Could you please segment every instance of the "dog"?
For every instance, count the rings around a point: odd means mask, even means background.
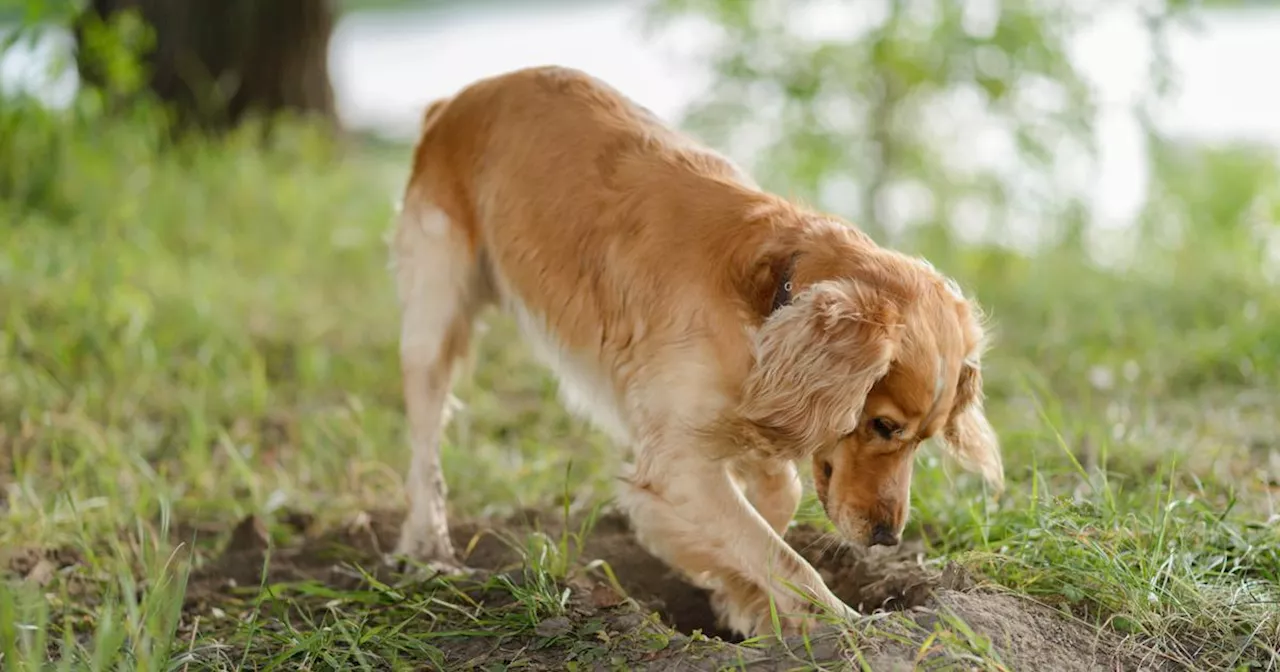
[[[809,627],[818,615],[853,616],[808,563],[782,539],[803,495],[798,465],[810,460],[816,494],[833,525],[847,540],[868,545],[896,545],[907,519],[914,454],[922,441],[936,436],[961,464],[1001,490],[1003,469],[996,433],[984,415],[981,366],[985,335],[979,307],[927,262],[884,248],[849,224],[767,193],[731,161],[676,130],[607,84],[577,69],[530,67],[483,79],[427,107],[390,247],[401,313],[400,356],[412,457],[406,483],[410,505],[395,552],[398,557],[449,564],[457,562],[449,537],[440,450],[444,408],[460,361],[467,353],[478,311],[496,304],[513,316],[534,354],[557,375],[564,403],[633,454],[616,496],[644,547],[709,592],[722,625],[746,637],[773,633],[773,613],[788,635]]]

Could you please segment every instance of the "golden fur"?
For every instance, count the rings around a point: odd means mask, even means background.
[[[982,411],[980,362],[983,334],[973,305],[927,263],[883,248],[849,225],[766,193],[728,160],[669,127],[612,88],[576,70],[541,66],[482,80],[427,109],[392,247],[401,302],[404,393],[414,459],[407,478],[410,506],[397,551],[406,557],[451,561],[439,451],[442,413],[457,362],[466,352],[477,311],[494,302],[514,315],[533,350],[557,374],[566,403],[631,450],[634,459],[618,495],[643,545],[713,594],[722,622],[746,636],[769,631],[769,599],[774,600],[788,632],[806,623],[814,604],[843,613],[848,610],[782,537],[802,495],[796,462],[811,459],[820,501],[842,535],[862,543],[896,544],[907,516],[913,454],[920,441],[937,435],[962,462],[1000,486],[1002,469],[996,438]],[[790,299],[774,310],[774,299],[784,284]]]

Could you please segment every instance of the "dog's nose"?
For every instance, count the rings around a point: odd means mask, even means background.
[[[899,542],[899,538],[888,525],[882,524],[877,524],[873,529],[871,541],[872,546],[880,545],[885,546],[896,546]]]

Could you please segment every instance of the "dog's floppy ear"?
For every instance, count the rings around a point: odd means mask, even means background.
[[[981,327],[966,309],[964,317],[968,322],[970,331],[978,336],[972,350],[961,366],[955,400],[949,417],[943,429],[942,440],[949,453],[966,469],[979,473],[998,492],[1003,490],[1004,478],[1002,459],[997,435],[985,415],[983,404],[983,388],[981,366]]]
[[[898,307],[883,294],[853,280],[819,282],[796,295],[791,304],[776,311],[762,326],[755,337],[756,361],[744,384],[739,413],[783,452],[796,459],[809,453],[834,435],[851,428],[861,413],[866,397],[875,382],[886,374],[895,355],[901,332]]]

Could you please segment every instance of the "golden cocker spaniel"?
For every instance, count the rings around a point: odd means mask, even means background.
[[[401,349],[404,396],[413,454],[407,481],[410,505],[396,553],[419,560],[452,561],[439,450],[446,399],[480,308],[495,302],[513,315],[534,352],[558,377],[564,401],[634,454],[618,496],[640,540],[652,553],[713,593],[713,603],[724,625],[748,637],[771,631],[770,599],[789,633],[806,624],[818,607],[849,613],[810,565],[782,540],[802,496],[797,461],[811,460],[818,498],[842,536],[866,544],[896,545],[907,517],[914,452],[923,440],[936,436],[965,465],[1001,488],[1003,471],[996,435],[983,414],[980,360],[984,335],[974,307],[951,282],[922,261],[881,247],[850,225],[764,192],[731,162],[672,128],[607,85],[577,70],[538,66],[479,81],[427,109],[392,246],[402,318]]]

